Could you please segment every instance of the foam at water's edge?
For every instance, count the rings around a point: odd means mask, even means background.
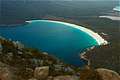
[[[91,30],[77,25],[69,23],[57,21],[47,20],[32,20],[30,21],[25,21],[29,23],[36,21],[40,21],[49,22],[58,23],[70,26],[78,29],[86,33],[92,37],[97,41],[98,45],[105,45],[109,43],[104,39],[97,33],[96,33]]]

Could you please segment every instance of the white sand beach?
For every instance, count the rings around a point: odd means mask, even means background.
[[[86,33],[92,37],[97,41],[98,45],[105,45],[109,43],[104,39],[97,33],[96,33],[91,30],[81,26],[69,23],[57,21],[47,20],[33,20],[29,21],[25,21],[30,23],[36,21],[44,21],[45,23],[45,21],[49,22],[58,23],[70,26],[78,29]]]

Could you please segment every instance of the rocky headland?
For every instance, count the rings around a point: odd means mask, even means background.
[[[110,44],[96,47],[92,48],[94,49],[89,50],[84,54],[83,55],[84,58],[88,60],[89,60],[91,67],[95,69],[101,67],[101,68],[105,68],[116,71],[117,72],[120,74],[120,56],[118,52],[120,52],[120,50],[117,48],[120,47],[119,42],[117,43],[116,41],[116,46],[113,46],[111,42]]]

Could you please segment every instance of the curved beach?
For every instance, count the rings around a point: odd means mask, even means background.
[[[91,30],[81,26],[69,23],[59,21],[47,20],[33,20],[29,21],[25,21],[29,23],[36,21],[40,21],[49,22],[58,23],[66,25],[71,26],[80,30],[86,33],[92,37],[97,41],[98,45],[105,45],[109,43],[104,39],[97,33],[96,33]]]

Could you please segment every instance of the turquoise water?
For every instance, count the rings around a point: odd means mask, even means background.
[[[86,49],[96,45],[98,45],[98,44],[95,39],[87,34],[87,33],[80,30],[76,28],[75,28],[71,25],[67,25],[59,23],[46,21],[44,20],[34,20],[36,21],[32,21],[32,22],[25,25],[10,27],[0,27],[0,35],[6,38],[9,38],[13,40],[17,40],[22,42],[24,44],[30,47],[36,48],[55,56],[67,63],[72,64],[77,66],[81,66],[87,63],[88,62],[80,58],[79,54],[85,51]]]

